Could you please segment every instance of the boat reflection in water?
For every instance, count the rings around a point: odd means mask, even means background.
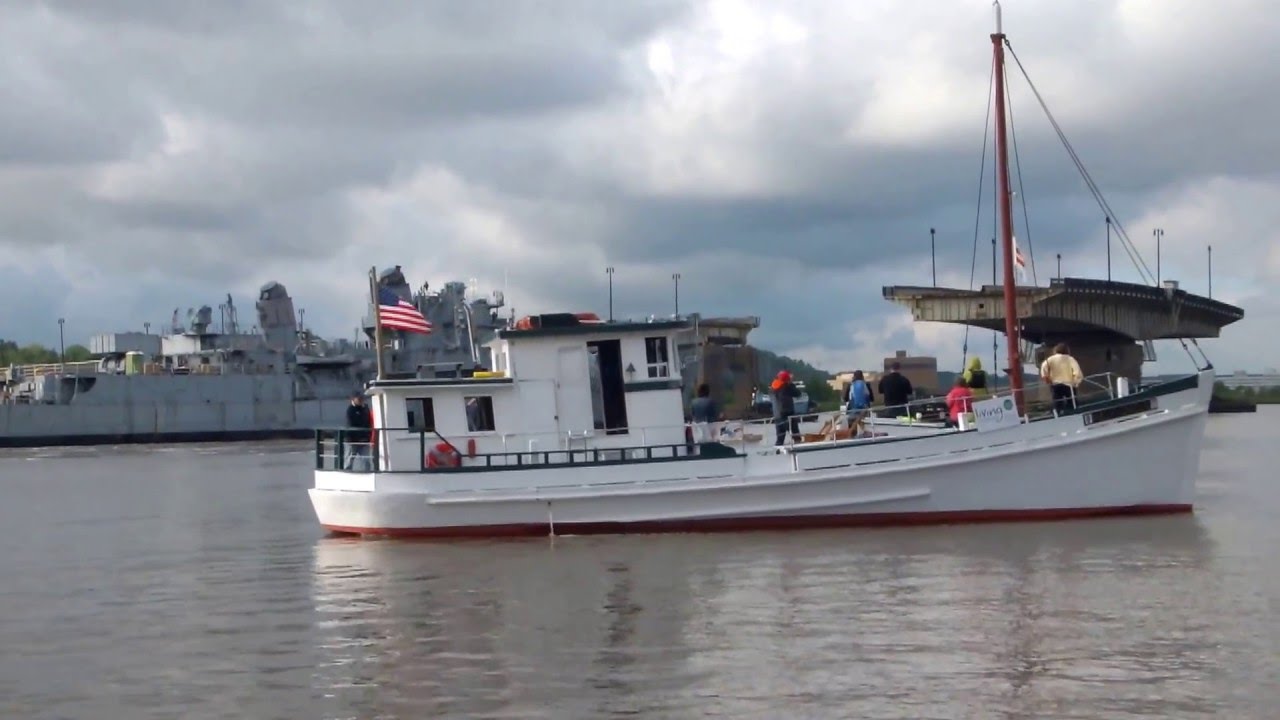
[[[1076,704],[1104,714],[1121,703],[1131,710],[1159,697],[1186,712],[1198,710],[1222,651],[1192,620],[1216,614],[1212,542],[1194,516],[927,529],[626,537],[563,537],[546,540],[447,543],[383,542],[328,538],[317,543],[313,591],[317,622],[317,691],[361,716],[601,717],[616,713],[693,718],[713,709],[728,716],[767,716],[777,712],[874,713],[900,708],[907,695],[922,714],[945,714],[959,691],[988,706],[1044,712],[1085,685],[1120,678],[1126,682]],[[1168,602],[1170,586],[1180,587],[1177,604]]]

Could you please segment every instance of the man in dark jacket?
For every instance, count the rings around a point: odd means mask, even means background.
[[[372,420],[370,408],[364,405],[362,394],[358,393],[353,395],[346,414],[348,431],[344,436],[345,444],[349,450],[346,469],[368,471],[369,465],[370,443],[371,438],[368,432],[360,431],[372,429]],[[357,458],[361,467],[356,469]]]
[[[900,363],[894,361],[890,367],[890,371],[879,380],[878,389],[884,401],[884,408],[878,415],[882,417],[897,417],[907,413],[907,405],[913,392],[913,388],[909,380],[900,373]]]
[[[785,370],[781,370],[771,385],[773,412],[773,419],[776,430],[776,445],[782,445],[789,429],[795,440],[799,439],[799,425],[798,420],[795,416],[795,399],[801,394],[791,379],[791,374]]]

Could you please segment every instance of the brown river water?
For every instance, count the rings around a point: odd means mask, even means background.
[[[306,496],[312,460],[309,443],[27,450],[0,453],[0,718],[256,718],[1280,718],[1280,407],[1264,407],[1255,415],[1211,416],[1194,515],[1024,524],[699,535],[561,537],[498,541],[423,542],[326,538],[316,525]]]

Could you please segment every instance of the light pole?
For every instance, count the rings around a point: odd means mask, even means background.
[[[1107,279],[1109,283],[1112,280],[1111,269],[1111,221],[1108,215],[1106,219],[1107,260]]]
[[[149,336],[150,323],[148,322],[144,322],[144,334],[148,334]]]
[[[679,282],[681,278],[680,273],[673,273],[672,277],[674,284],[674,294],[675,316],[679,318]]]
[[[65,319],[60,317],[58,319],[60,343],[60,363],[65,365],[65,352],[64,329]]]
[[[1057,275],[1058,279],[1062,280],[1061,261],[1061,256],[1060,252],[1056,255],[1057,265]]]
[[[1212,300],[1212,247],[1210,244],[1208,247],[1208,297]]]
[[[937,288],[936,269],[936,228],[930,228],[931,248],[931,262],[933,286]]]
[[[613,283],[612,279],[615,271],[614,267],[610,266],[605,269],[608,277],[608,296],[609,318],[609,322],[613,322],[614,318],[613,305]]]
[[[1161,240],[1164,233],[1163,229],[1159,228],[1153,229],[1153,235],[1156,240],[1156,250],[1157,262],[1156,285],[1159,286],[1161,282]]]

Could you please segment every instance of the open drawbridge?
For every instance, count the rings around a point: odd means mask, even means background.
[[[1107,372],[1138,382],[1144,360],[1154,360],[1153,340],[1217,338],[1222,328],[1245,317],[1242,308],[1180,290],[1173,281],[1158,287],[1122,282],[1077,278],[1054,278],[1048,287],[1018,286],[1016,300],[1023,362],[1039,364],[1057,342],[1067,342],[1086,376]],[[1002,332],[1005,328],[1005,313],[1001,286],[985,286],[978,290],[909,286],[890,286],[882,289],[883,298],[909,308],[915,321],[952,323]]]

